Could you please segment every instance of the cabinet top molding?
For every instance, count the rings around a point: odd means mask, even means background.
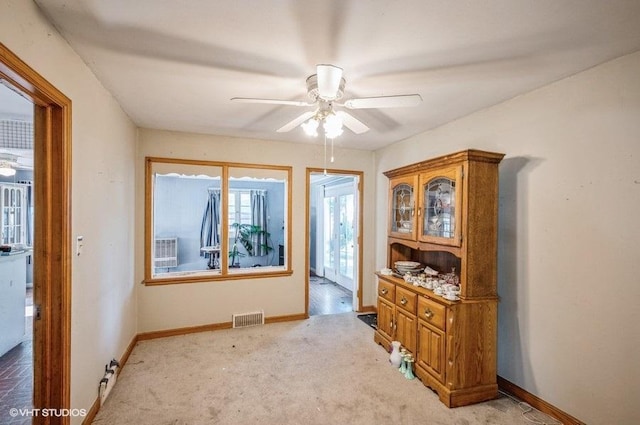
[[[485,162],[492,163],[499,163],[506,154],[470,149],[462,151],[437,157],[391,170],[383,172],[386,177],[391,178],[407,174],[414,173],[428,167],[428,168],[437,167],[443,165],[450,165],[456,163],[467,161]]]

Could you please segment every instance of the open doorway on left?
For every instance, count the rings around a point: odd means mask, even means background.
[[[34,227],[33,214],[34,210],[33,173],[34,143],[34,105],[9,83],[0,78],[0,411],[6,412],[11,408],[33,408],[33,254]],[[31,423],[31,417],[24,417],[24,424]]]

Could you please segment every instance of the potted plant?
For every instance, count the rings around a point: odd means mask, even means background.
[[[229,267],[232,268],[239,268],[240,266],[239,262],[239,258],[246,256],[247,255],[239,251],[238,244],[241,224],[237,223],[233,223],[232,225],[235,229],[235,233],[234,242],[232,248],[229,252],[229,256],[230,260]]]
[[[239,241],[246,251],[248,256],[252,257],[256,256],[256,247],[254,247],[253,240],[254,236],[259,235],[264,236],[265,241],[270,237],[270,233],[265,230],[260,226],[247,224],[233,223],[232,226],[235,230],[235,234],[234,243],[232,249],[229,253],[230,259],[231,257],[230,267],[239,267],[239,258],[245,256],[245,254],[240,252],[237,245]],[[264,249],[267,254],[269,253],[274,249],[267,243],[259,245]],[[236,264],[237,259],[238,263]]]

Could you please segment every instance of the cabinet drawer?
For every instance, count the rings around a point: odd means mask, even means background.
[[[395,301],[395,284],[386,281],[379,278],[378,283],[378,296],[387,300],[394,304]]]
[[[446,312],[446,307],[431,300],[425,297],[419,297],[418,302],[418,307],[417,316],[422,320],[444,331],[445,330]]]
[[[416,313],[416,304],[417,294],[403,288],[397,286],[395,297],[395,304],[400,307],[415,315]]]

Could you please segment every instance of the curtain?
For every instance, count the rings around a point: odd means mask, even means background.
[[[268,231],[267,214],[267,190],[250,190],[251,206],[251,217],[253,226],[259,226],[263,232],[257,233],[252,235],[252,244],[254,248],[254,256],[263,256],[268,254],[267,247],[267,236],[266,232]]]
[[[205,246],[220,246],[220,241],[219,227],[220,221],[220,200],[221,194],[220,189],[209,188],[207,204],[203,215],[201,227],[200,246],[201,248]],[[201,252],[201,256],[210,255],[205,253]]]

